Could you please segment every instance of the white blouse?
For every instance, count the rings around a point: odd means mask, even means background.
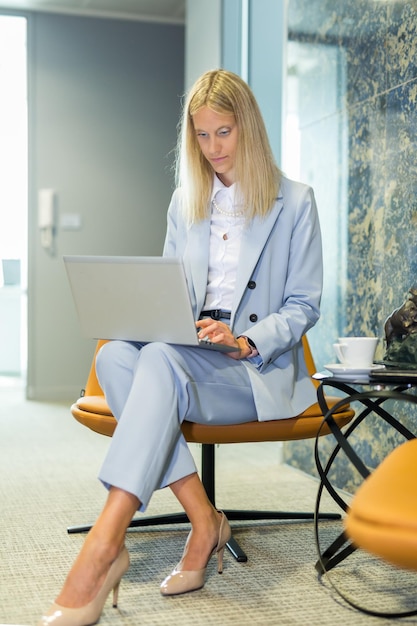
[[[230,311],[232,307],[236,280],[237,265],[240,251],[241,237],[245,222],[244,214],[238,214],[241,210],[236,202],[236,183],[227,188],[215,175],[212,192],[210,244],[208,278],[205,303],[203,310],[219,308]]]

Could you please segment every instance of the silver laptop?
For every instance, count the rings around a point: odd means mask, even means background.
[[[223,344],[216,344],[198,338],[184,270],[180,259],[160,257],[81,256],[63,256],[64,262],[83,335],[89,338],[102,339],[117,339],[149,342],[158,341],[226,352],[236,350]]]

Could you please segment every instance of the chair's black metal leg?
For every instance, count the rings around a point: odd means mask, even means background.
[[[189,519],[185,513],[176,513],[174,514],[169,514],[158,516],[151,516],[133,519],[129,525],[129,528],[133,528],[150,526],[155,525],[163,525],[174,524],[189,523]]]
[[[233,535],[230,540],[227,542],[226,546],[234,558],[239,562],[247,562],[248,558],[246,554],[242,549],[238,543],[234,538]]]
[[[208,497],[213,506],[216,506],[215,501],[215,444],[202,444],[201,467],[201,479]]]
[[[314,513],[306,512],[267,511],[257,510],[234,510],[224,509],[224,512],[228,519],[232,521],[245,521],[268,520],[314,520]],[[317,517],[324,520],[341,520],[341,515],[337,513],[322,513]]]
[[[74,534],[88,532],[92,527],[91,523],[88,525],[80,525],[69,527],[67,529],[67,533],[70,534]]]
[[[176,524],[185,523],[189,522],[188,518],[185,513],[176,513],[172,514],[167,514],[159,516],[151,516],[133,519],[130,523],[128,528],[146,527],[149,526]],[[66,531],[70,534],[73,534],[87,532],[91,529],[92,525],[84,525],[68,527]]]

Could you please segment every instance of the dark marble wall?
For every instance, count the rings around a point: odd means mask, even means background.
[[[311,184],[315,189],[323,231],[325,266],[325,280],[321,321],[308,335],[318,368],[335,361],[331,345],[340,335],[375,335],[380,338],[376,356],[381,359],[385,350],[383,325],[386,318],[406,297],[408,290],[417,280],[417,1],[359,0],[289,0],[288,65],[288,126],[283,149],[283,168],[292,176]],[[399,440],[379,418],[369,418],[356,434],[355,445],[368,465],[373,468]],[[315,472],[311,441],[285,445],[285,457],[287,461],[311,473]],[[334,474],[339,486],[351,489],[358,479],[348,463],[341,460]],[[417,429],[417,413],[408,406],[392,407],[411,429]],[[323,450],[332,443],[328,441],[322,444]]]

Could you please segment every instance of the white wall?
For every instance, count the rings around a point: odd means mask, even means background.
[[[221,23],[221,0],[187,0],[186,7],[187,24],[186,29],[186,46],[185,79],[186,89],[190,88],[197,78],[205,71],[221,67],[221,36],[222,32]]]
[[[143,255],[160,254],[165,232],[167,206],[173,187],[172,165],[181,95],[184,89],[184,27],[178,26],[42,14],[32,15],[29,23],[30,121],[29,266],[28,289],[28,397],[35,399],[75,399],[85,382],[95,342],[81,336],[62,261],[63,254],[110,254]],[[57,191],[58,223],[55,254],[51,256],[41,247],[36,215],[38,190],[47,187]],[[68,214],[80,215],[80,230],[64,230],[59,219]]]

